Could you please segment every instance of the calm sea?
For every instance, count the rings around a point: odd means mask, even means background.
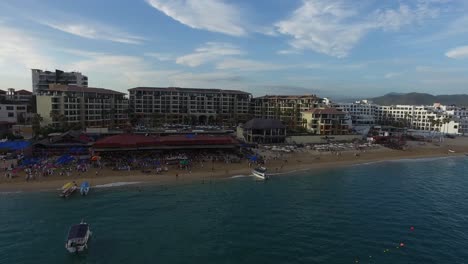
[[[425,263],[468,263],[468,157],[386,162],[322,171],[296,173],[288,177],[274,177],[267,183],[256,182],[251,178],[241,177],[213,183],[167,186],[139,187],[132,185],[124,187],[92,189],[88,197],[75,196],[67,200],[58,198],[56,193],[26,193],[0,194],[0,263],[243,263]],[[70,225],[83,219],[90,223],[93,234],[88,252],[79,256],[68,254],[63,245]]]

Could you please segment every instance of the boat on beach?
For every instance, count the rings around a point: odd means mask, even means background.
[[[60,195],[60,197],[65,198],[69,197],[72,194],[76,191],[77,187],[76,183],[72,182],[69,182],[62,186],[62,191]]]
[[[86,196],[88,194],[90,187],[89,183],[86,181],[82,183],[80,187],[80,193],[82,196]]]
[[[254,176],[262,180],[268,180],[269,178],[267,174],[267,168],[263,167],[257,167],[252,170],[253,177]]]
[[[456,151],[449,149],[448,152],[451,153],[455,153]]]
[[[92,234],[90,230],[89,225],[82,220],[80,224],[74,225],[70,227],[68,234],[67,240],[65,244],[65,248],[71,253],[76,253],[84,251],[88,247],[87,244],[89,239],[91,235]]]

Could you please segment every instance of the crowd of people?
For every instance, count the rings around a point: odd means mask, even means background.
[[[86,157],[69,155],[68,154],[58,157],[49,157],[45,155],[33,160],[19,160],[17,164],[12,162],[11,164],[2,166],[5,168],[5,179],[11,179],[19,176],[24,173],[26,181],[34,180],[55,175],[71,177],[75,175],[80,176],[93,170],[92,174],[99,175],[102,169],[107,169],[117,171],[138,171],[150,174],[159,174],[167,172],[171,169],[185,170],[191,173],[192,169],[197,168],[203,168],[210,165],[214,171],[216,163],[237,163],[241,161],[242,155],[233,150],[194,150],[174,151],[120,151],[101,153]]]

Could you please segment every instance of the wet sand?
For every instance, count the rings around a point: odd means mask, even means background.
[[[151,173],[147,174],[139,171],[115,171],[108,169],[97,170],[92,168],[86,173],[79,174],[75,171],[69,176],[54,175],[27,182],[25,180],[24,173],[11,180],[2,176],[0,180],[0,192],[31,191],[42,191],[57,190],[66,183],[72,181],[79,183],[86,180],[90,182],[91,186],[101,185],[119,182],[137,182],[141,185],[153,184],[158,185],[195,183],[207,183],[211,181],[229,178],[238,175],[251,175],[251,170],[247,161],[243,159],[242,163],[232,163],[228,164],[220,162],[205,162],[203,168],[197,162],[193,165],[191,173],[185,170],[180,170],[173,166],[169,166],[169,171],[162,174]],[[285,175],[289,172],[304,170],[319,170],[373,162],[404,159],[456,156],[465,155],[468,151],[468,137],[460,137],[455,139],[446,139],[441,143],[429,143],[409,142],[408,150],[394,150],[381,147],[360,152],[356,151],[342,151],[340,155],[324,152],[320,153],[314,150],[301,149],[301,151],[287,154],[280,159],[275,160],[271,159],[267,161],[266,167],[269,169],[269,173],[273,174],[272,178]],[[449,150],[455,151],[453,154]]]

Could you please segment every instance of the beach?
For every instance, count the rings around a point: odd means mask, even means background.
[[[54,175],[40,178],[33,181],[25,181],[24,173],[13,179],[1,178],[0,183],[0,192],[8,192],[49,191],[56,190],[66,183],[72,181],[80,182],[87,181],[93,186],[110,186],[130,184],[149,185],[147,184],[159,185],[193,183],[209,183],[215,180],[225,179],[242,175],[246,176],[251,174],[252,168],[247,160],[243,160],[239,163],[209,162],[203,165],[195,164],[190,171],[170,167],[168,171],[161,174],[145,173],[136,170],[124,171],[114,171],[110,169],[91,169],[83,174],[75,172],[68,176]],[[352,165],[394,160],[456,156],[465,155],[468,151],[468,137],[459,137],[454,139],[445,138],[443,142],[424,143],[420,142],[408,142],[407,150],[394,150],[380,146],[360,151],[351,150],[336,152],[325,151],[321,152],[311,149],[299,149],[291,153],[285,153],[278,159],[266,159],[266,166],[273,177],[278,177],[295,171],[310,170],[317,170],[348,166]],[[275,155],[271,150],[259,148],[258,154],[267,157]]]

